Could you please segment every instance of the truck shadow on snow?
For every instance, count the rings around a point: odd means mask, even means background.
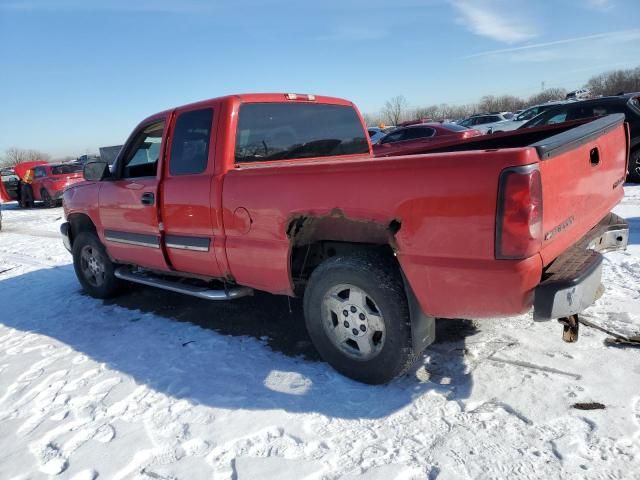
[[[468,397],[472,387],[472,379],[465,364],[465,339],[476,331],[473,323],[463,320],[445,320],[438,322],[438,339],[407,375],[385,386],[363,385],[341,376],[319,358],[306,333],[300,300],[259,293],[252,297],[229,302],[210,302],[141,286],[132,286],[122,296],[105,302],[93,299],[81,292],[71,265],[44,269],[5,279],[0,274],[0,304],[5,309],[0,315],[0,323],[17,330],[34,332],[54,339],[141,384],[170,396],[213,407],[253,409],[281,409],[293,412],[314,412],[338,418],[377,418],[386,416],[408,405],[425,393],[433,391],[443,394],[448,400],[457,401]]]

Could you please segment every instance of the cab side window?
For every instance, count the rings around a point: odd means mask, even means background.
[[[207,169],[211,128],[214,111],[210,108],[182,113],[178,116],[172,142],[170,162],[170,175],[182,175],[203,173]]]
[[[123,162],[122,173],[122,178],[131,178],[157,176],[156,175],[164,127],[164,121],[160,121],[151,124],[140,130],[129,147]]]
[[[46,177],[46,171],[44,167],[36,167],[34,170],[34,178],[41,178]]]

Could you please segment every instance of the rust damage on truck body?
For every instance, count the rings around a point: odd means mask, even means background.
[[[326,241],[386,245],[390,245],[393,250],[397,252],[397,244],[395,240],[395,235],[401,228],[401,220],[394,218],[384,222],[368,219],[348,217],[341,208],[334,208],[328,214],[322,215],[315,213],[299,214],[290,218],[288,222],[287,237],[291,239],[292,247],[307,245],[319,241]]]
[[[336,255],[348,255],[364,248],[388,248],[388,254],[394,255],[398,250],[395,234],[401,229],[401,221],[395,218],[385,221],[348,217],[342,209],[334,208],[325,214],[311,213],[298,213],[291,216],[287,223],[286,233],[289,240],[289,273],[292,290],[296,295],[302,293],[313,270],[325,260]]]

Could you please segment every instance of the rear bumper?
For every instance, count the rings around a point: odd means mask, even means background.
[[[594,303],[600,293],[603,253],[609,251],[625,249],[628,242],[629,230],[628,223],[622,218],[614,214],[610,213],[574,246],[556,259],[543,273],[543,281],[535,288],[534,309],[534,320],[541,321],[570,316],[581,312]]]
[[[65,248],[70,252],[72,252],[72,250],[70,238],[70,224],[67,222],[65,222],[60,225],[60,230]]]

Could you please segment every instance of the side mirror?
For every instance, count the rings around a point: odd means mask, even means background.
[[[88,181],[101,181],[106,178],[110,176],[109,166],[107,162],[99,161],[92,161],[94,162],[89,162],[84,165],[83,172],[84,179]]]

